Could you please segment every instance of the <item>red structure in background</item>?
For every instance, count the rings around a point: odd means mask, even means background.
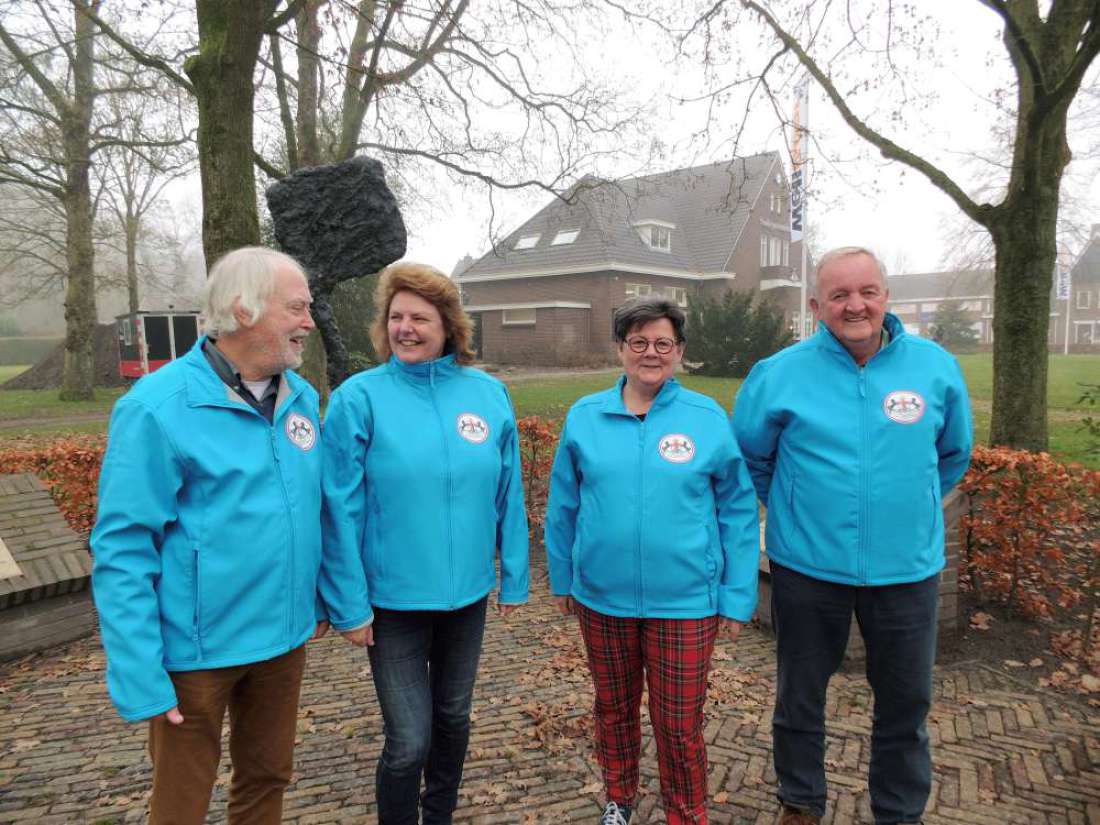
[[[194,345],[199,335],[199,312],[194,310],[177,311],[169,310],[156,312],[141,311],[116,317],[118,334],[120,375],[124,378],[136,379],[154,371],[175,358],[184,354]]]

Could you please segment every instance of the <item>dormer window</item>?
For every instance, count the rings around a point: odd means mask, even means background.
[[[539,234],[521,236],[515,243],[513,249],[517,251],[530,249],[534,247],[542,236]]]
[[[634,225],[639,233],[642,240],[649,248],[659,251],[671,252],[671,234],[676,225],[667,222],[655,220],[638,221]]]
[[[556,234],[551,243],[552,246],[572,244],[575,241],[579,234],[580,230],[566,230],[560,231]]]

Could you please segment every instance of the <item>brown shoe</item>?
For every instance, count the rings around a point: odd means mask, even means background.
[[[784,805],[781,810],[779,817],[777,821],[777,825],[818,825],[821,821],[820,817],[804,810]]]

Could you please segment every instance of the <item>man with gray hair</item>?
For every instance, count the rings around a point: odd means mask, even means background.
[[[825,704],[828,682],[842,662],[854,613],[866,646],[866,674],[874,696],[869,785],[875,823],[917,823],[921,819],[930,789],[931,765],[925,722],[932,696],[932,668],[935,656],[939,573],[945,565],[942,499],[967,470],[972,442],[971,412],[966,387],[957,361],[934,342],[907,333],[897,317],[886,312],[888,292],[882,263],[866,248],[846,247],[828,252],[817,265],[817,283],[811,306],[820,323],[817,334],[756,364],[738,394],[734,412],[735,433],[760,499],[767,504],[766,548],[770,562],[773,618],[777,637],[777,684],[772,737],[782,825],[818,824],[826,809]]]
[[[279,823],[284,789],[291,778],[298,703],[307,640],[323,635],[330,622],[355,644],[367,644],[370,635],[359,594],[347,592],[343,570],[361,562],[338,557],[338,547],[323,554],[320,535],[321,461],[318,393],[290,370],[300,365],[305,339],[313,328],[307,279],[292,257],[255,246],[230,252],[213,266],[204,294],[205,334],[189,353],[139,381],[114,407],[99,485],[99,509],[91,544],[94,555],[93,588],[107,660],[107,688],[121,716],[128,721],[148,720],[153,776],[150,823],[203,823],[219,764],[223,718],[229,711],[232,772],[227,815],[233,825]]]

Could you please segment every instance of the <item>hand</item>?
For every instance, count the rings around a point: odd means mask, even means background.
[[[743,623],[729,618],[721,618],[719,629],[732,642],[736,641],[743,627]]]
[[[319,639],[326,635],[330,626],[328,621],[322,620],[317,622],[314,633],[311,636],[309,641],[314,641]]]
[[[163,719],[172,725],[179,725],[183,723],[184,718],[176,706],[165,712],[152,718],[155,720]]]
[[[354,630],[340,631],[341,635],[349,642],[358,647],[374,646],[373,626],[372,622]]]
[[[520,605],[515,603],[509,604],[505,604],[498,601],[496,605],[496,611],[501,618],[506,618],[512,614]]]
[[[561,614],[565,616],[573,615],[575,611],[574,601],[571,596],[554,596],[553,599],[556,606]]]

